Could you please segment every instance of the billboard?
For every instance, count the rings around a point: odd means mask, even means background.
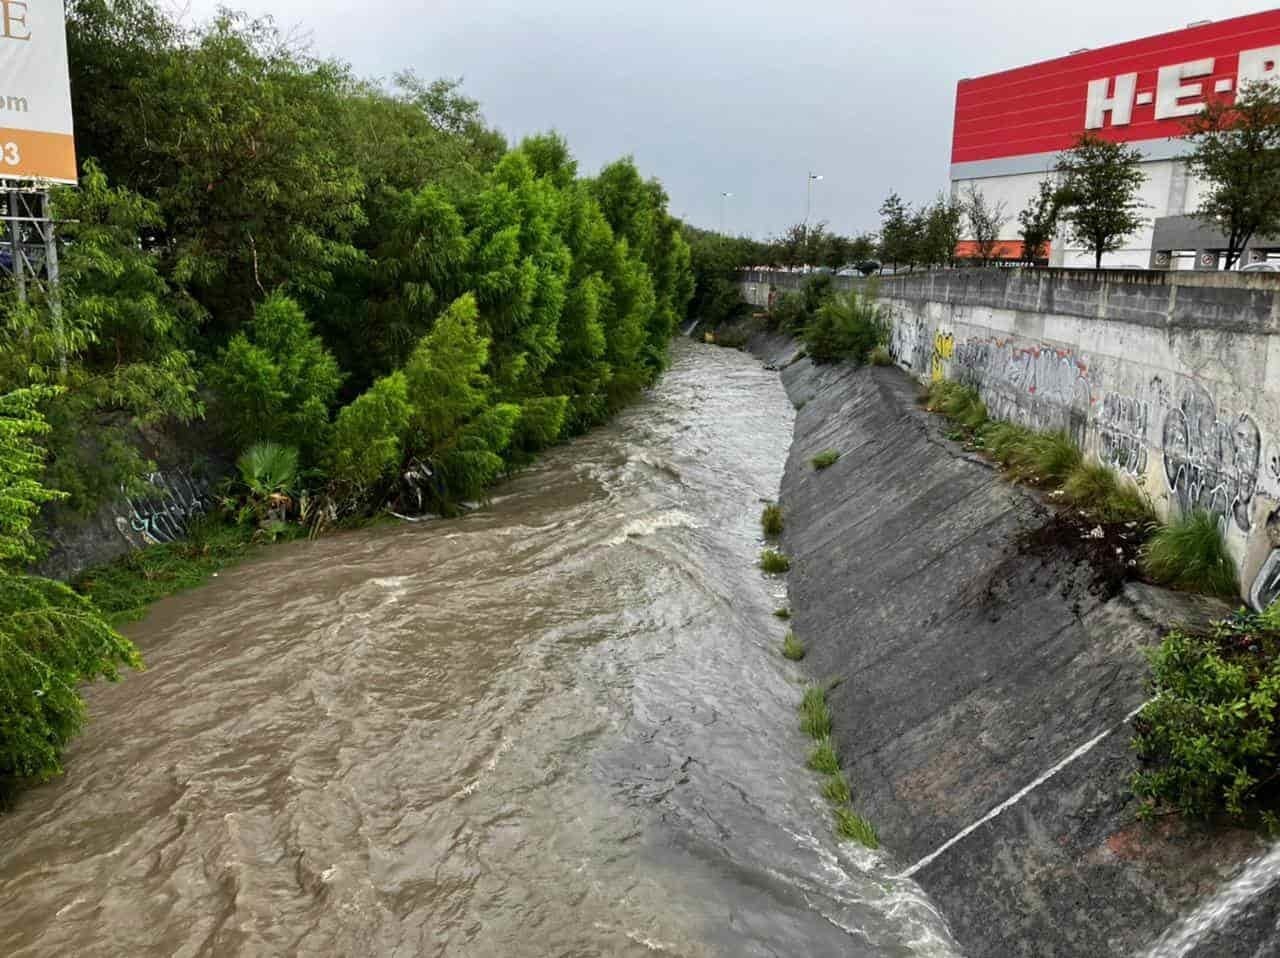
[[[1280,9],[1193,26],[1177,31],[1093,50],[974,79],[961,80],[957,89],[952,155],[953,180],[1043,171],[1052,165],[1054,157],[1085,131],[1137,146],[1151,160],[1180,156],[1185,145],[1172,139],[1182,133],[1182,118],[1201,110],[1207,96],[1232,97],[1241,84],[1280,76]]]
[[[34,179],[68,183],[76,182],[77,175],[73,133],[64,9],[62,0],[0,0],[0,179]]]

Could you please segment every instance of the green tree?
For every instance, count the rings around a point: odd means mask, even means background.
[[[338,482],[351,485],[360,493],[387,477],[401,464],[404,453],[404,441],[413,411],[408,394],[408,380],[403,372],[397,371],[376,381],[372,386],[339,412],[329,442],[327,461],[330,474]]]
[[[922,237],[919,230],[920,222],[911,209],[895,191],[889,195],[881,206],[880,256],[883,263],[892,263],[896,269],[904,265],[910,268],[918,261]]]
[[[404,370],[409,399],[413,407],[410,423],[410,449],[415,453],[431,455],[457,436],[462,427],[487,405],[490,380],[484,372],[489,356],[489,340],[481,335],[478,328],[478,310],[474,295],[466,294],[451,304],[415,349]]]
[[[962,226],[965,215],[964,207],[959,201],[939,194],[925,212],[923,248],[922,260],[929,265],[951,266],[954,262],[957,247],[962,237]]]
[[[19,568],[38,554],[31,527],[40,505],[59,497],[42,485],[43,452],[35,441],[49,431],[38,406],[53,395],[52,389],[13,390],[0,396],[0,797],[7,796],[22,779],[45,779],[60,770],[61,751],[83,724],[85,711],[78,689],[80,683],[102,677],[116,679],[119,666],[141,667],[136,649],[104,621],[91,604],[62,583],[20,573]]]
[[[89,514],[151,467],[138,450],[139,433],[173,422],[183,425],[202,415],[193,354],[188,347],[181,297],[173,293],[158,271],[157,257],[140,246],[140,238],[160,220],[155,206],[128,190],[111,187],[94,161],[86,161],[80,190],[58,189],[52,194],[62,242],[62,281],[56,303],[35,287],[31,304],[21,305],[12,296],[0,302],[0,390],[53,382],[63,388],[44,406],[52,432],[45,442],[52,453],[49,480],[67,494],[67,507],[77,514]]]
[[[1031,266],[1044,257],[1046,247],[1052,239],[1057,230],[1061,204],[1061,193],[1051,179],[1043,179],[1038,185],[1037,192],[1018,214],[1020,229],[1019,234],[1023,244],[1023,259]]]
[[[1280,87],[1271,82],[1246,84],[1232,103],[1222,98],[1211,99],[1202,111],[1185,120],[1185,135],[1193,149],[1187,160],[1189,171],[1208,184],[1197,210],[1198,218],[1220,230],[1227,237],[1226,270],[1232,268],[1254,235],[1272,236],[1280,232]]]
[[[329,412],[343,378],[337,363],[312,328],[298,304],[282,293],[275,293],[259,304],[245,332],[238,333],[208,371],[209,380],[218,392],[218,415],[220,427],[240,448],[256,441],[269,440],[298,446],[306,456],[313,456],[323,447],[329,423]]]
[[[978,251],[978,258],[985,266],[993,260],[1000,240],[1000,234],[1008,220],[1006,203],[1002,200],[993,202],[973,183],[969,183],[963,194],[963,205],[970,233]]]
[[[1094,134],[1081,134],[1072,148],[1059,156],[1055,168],[1061,182],[1062,214],[1076,242],[1094,255],[1096,269],[1100,269],[1103,255],[1121,248],[1124,240],[1137,230],[1143,222],[1140,214],[1144,206],[1138,195],[1147,175],[1141,170],[1142,156],[1135,148],[1103,139]]]

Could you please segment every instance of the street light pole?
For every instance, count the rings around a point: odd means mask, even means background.
[[[720,228],[719,232],[723,235],[724,234],[725,212],[725,206],[726,200],[734,195],[732,192],[722,191],[721,195],[720,212]]]
[[[807,178],[806,209],[804,224],[807,228],[811,213],[811,201],[812,185],[814,181],[822,180],[823,176],[810,171]]]

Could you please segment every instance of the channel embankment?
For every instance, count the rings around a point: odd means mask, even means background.
[[[1171,820],[1142,825],[1127,783],[1135,765],[1128,719],[1144,700],[1147,669],[1143,653],[1166,624],[1218,616],[1225,607],[1100,574],[1078,532],[1064,532],[1035,492],[1006,483],[990,465],[946,438],[946,424],[919,407],[918,384],[899,368],[816,367],[784,338],[756,335],[748,348],[777,367],[799,412],[780,499],[787,519],[782,543],[793,561],[789,581],[794,629],[809,649],[804,665],[815,679],[839,682],[828,696],[859,810],[875,823],[885,846],[936,900],[968,955],[1101,956],[1141,954],[1185,916],[1203,906],[1264,847],[1251,832],[1197,830]],[[1230,954],[1248,954],[1274,930],[1275,909],[1262,908],[1229,931]],[[827,448],[842,453],[835,466],[816,472],[809,459]],[[1206,938],[1192,954],[1219,954]]]

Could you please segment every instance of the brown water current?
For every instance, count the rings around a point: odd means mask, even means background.
[[[785,588],[757,571],[760,505],[777,494],[794,415],[777,376],[743,353],[681,342],[661,383],[611,424],[558,449],[496,491],[492,504],[461,519],[388,526],[282,547],[194,592],[163,601],[130,633],[148,660],[148,671],[88,691],[92,723],[67,756],[65,777],[27,793],[0,823],[0,953],[11,956],[290,955],[416,956],[777,955],[949,955],[954,947],[925,896],[878,853],[836,841],[796,721],[802,674],[779,656]]]

